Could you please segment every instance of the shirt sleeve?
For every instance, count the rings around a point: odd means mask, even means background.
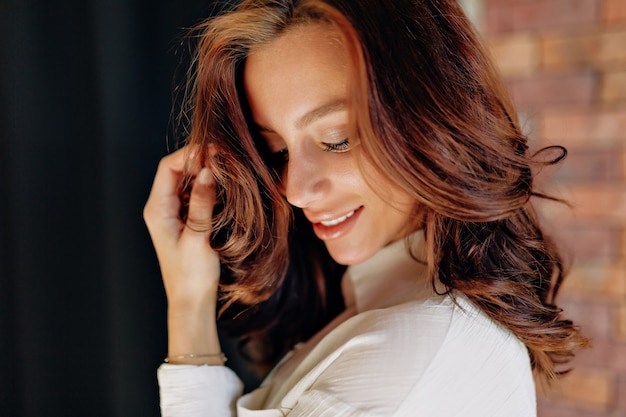
[[[224,366],[205,366],[162,364],[157,371],[160,393],[160,403],[162,417],[229,417],[236,416],[235,405],[236,400],[240,397],[243,389],[243,384],[232,370]]]

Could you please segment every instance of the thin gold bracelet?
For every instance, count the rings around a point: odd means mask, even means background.
[[[178,360],[192,359],[213,358],[217,358],[221,359],[223,363],[226,363],[227,358],[223,352],[213,354],[189,354],[181,355],[169,356],[164,359],[164,363],[169,363],[173,360],[177,361]]]

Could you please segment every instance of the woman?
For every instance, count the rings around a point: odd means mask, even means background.
[[[162,160],[144,214],[160,262],[168,301],[168,363],[158,368],[163,416],[534,416],[536,412],[533,372],[539,380],[550,380],[586,340],[553,302],[563,277],[560,256],[537,224],[530,197],[545,197],[532,189],[531,157],[511,106],[471,28],[454,0],[396,0],[392,2],[341,0],[245,0],[233,10],[201,25],[195,73],[189,89],[191,117],[188,145]],[[225,366],[217,334],[217,318],[226,331],[241,338],[258,369],[274,368],[260,388],[242,397],[240,380]]]

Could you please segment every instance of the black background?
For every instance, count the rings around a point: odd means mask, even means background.
[[[174,142],[169,132],[173,90],[179,72],[184,72],[187,48],[180,43],[185,28],[212,14],[217,6],[208,0],[59,0],[0,0],[0,416],[158,416],[158,396],[155,371],[166,352],[166,303],[154,253],[142,219],[142,211],[158,161]]]

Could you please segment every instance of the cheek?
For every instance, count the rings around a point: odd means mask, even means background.
[[[366,179],[353,156],[350,152],[345,152],[347,153],[330,155],[333,156],[324,167],[319,167],[327,173],[327,178],[330,178],[334,188],[359,194],[367,193],[371,191]]]
[[[359,187],[364,190],[376,200],[387,201],[393,201],[395,200],[394,196],[402,191],[394,184],[389,181],[376,167],[366,161],[361,161],[358,168],[357,167]]]
[[[362,181],[367,189],[371,199],[377,201],[385,210],[391,210],[399,217],[403,217],[407,219],[415,210],[417,202],[410,194],[378,172],[373,166],[364,164],[362,170],[368,174],[362,177]]]

